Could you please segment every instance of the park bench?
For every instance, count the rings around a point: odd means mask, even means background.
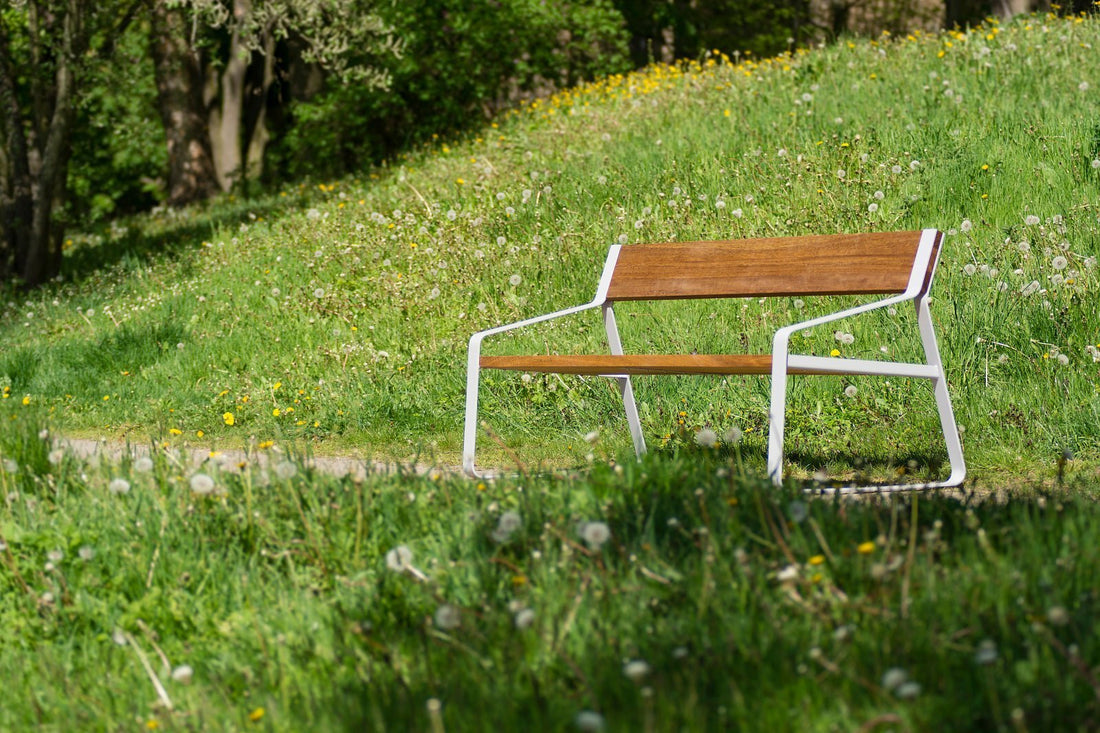
[[[586,304],[478,332],[469,341],[463,456],[465,473],[480,476],[475,463],[480,370],[499,369],[525,372],[607,376],[617,381],[636,453],[641,456],[646,450],[631,385],[632,375],[771,375],[767,472],[776,485],[782,482],[784,428],[788,375],[878,375],[930,379],[950,463],[950,477],[940,482],[869,487],[877,491],[957,486],[965,479],[965,465],[930,313],[928,295],[944,236],[937,229],[920,231],[611,246],[594,299]],[[775,330],[771,354],[625,354],[615,322],[615,302],[675,299],[839,295],[873,295],[887,296]],[[916,363],[788,353],[791,333],[907,302],[913,300],[925,361]],[[482,341],[488,337],[600,307],[609,346],[609,354],[481,356]]]

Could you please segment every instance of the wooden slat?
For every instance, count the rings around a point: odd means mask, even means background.
[[[650,354],[634,355],[544,355],[522,356],[481,356],[480,366],[485,369],[501,369],[521,371],[590,375],[617,374],[640,375],[702,374],[730,375],[734,374],[751,375],[765,375],[771,373],[772,355],[724,355],[696,354],[678,355]],[[813,372],[802,369],[789,369],[790,374],[827,374],[835,372]]]
[[[609,300],[634,300],[724,297],[745,297],[900,293],[906,289],[914,265],[921,232],[914,231],[718,241],[629,245],[622,247],[607,295]]]

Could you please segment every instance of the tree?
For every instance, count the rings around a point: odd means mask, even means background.
[[[128,25],[143,0],[25,0],[0,13],[0,134],[5,142],[0,150],[0,280],[20,279],[27,286],[37,285],[55,276],[59,271],[65,226],[63,215],[72,129],[82,76],[88,56],[111,53],[111,39]]]
[[[372,89],[385,87],[389,79],[378,62],[400,53],[400,43],[374,10],[375,0],[154,0],[151,52],[154,58],[162,119],[168,136],[170,164],[169,203],[183,203],[203,197],[216,189],[229,190],[235,183],[260,178],[269,137],[267,126],[270,108],[280,103],[274,86],[292,75],[288,65],[294,62],[324,67],[331,76]],[[288,47],[298,49],[298,53],[286,53]]]

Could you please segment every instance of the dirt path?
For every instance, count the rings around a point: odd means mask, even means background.
[[[350,475],[364,477],[370,473],[393,473],[400,469],[413,470],[421,476],[435,470],[451,474],[460,474],[458,467],[420,465],[410,466],[393,462],[383,462],[351,456],[311,456],[304,460],[305,464],[327,474],[339,477]],[[250,453],[237,449],[214,451],[198,448],[182,448],[176,449],[187,466],[197,469],[211,460],[222,470],[237,471],[249,463],[266,468],[276,464],[286,457],[285,451],[276,446],[268,450],[257,450]],[[136,457],[150,454],[151,448],[148,444],[124,444],[102,440],[70,438],[62,438],[57,441],[58,446],[77,457],[87,459],[97,455],[112,461],[118,461],[125,455]]]

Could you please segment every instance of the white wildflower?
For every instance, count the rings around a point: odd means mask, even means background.
[[[533,625],[533,624],[537,617],[533,609],[527,608],[523,608],[515,613],[514,618],[514,624],[515,628],[522,630],[526,629]]]
[[[583,523],[580,529],[580,535],[584,542],[591,548],[597,550],[610,539],[611,534],[608,525],[601,521],[591,521]]]
[[[1061,255],[1056,255],[1053,259],[1051,263],[1052,268],[1059,271],[1064,270],[1068,266],[1068,262],[1067,258]]]
[[[603,716],[597,712],[588,710],[584,710],[577,713],[574,720],[576,727],[584,733],[599,733],[605,729],[605,722]]]
[[[410,568],[413,556],[412,551],[405,545],[398,545],[387,553],[385,557],[387,567],[394,572],[404,572]]]
[[[436,626],[444,630],[452,630],[458,627],[461,622],[461,617],[458,609],[449,604],[444,604],[438,607],[434,615],[434,621]]]
[[[199,496],[211,494],[215,488],[215,482],[209,475],[200,472],[193,475],[190,479],[189,483],[192,492]]]
[[[993,664],[996,660],[998,656],[998,652],[997,647],[994,641],[990,639],[986,639],[979,643],[978,647],[974,655],[974,660],[978,665],[987,666]]]
[[[124,494],[129,492],[131,487],[130,483],[125,479],[120,477],[112,480],[108,485],[108,489],[111,493],[118,494]]]
[[[646,661],[639,659],[628,661],[624,666],[623,672],[626,677],[635,683],[641,683],[649,674],[651,670],[650,666]]]
[[[170,674],[173,680],[183,685],[191,684],[190,683],[193,677],[193,670],[191,666],[186,664],[175,667]]]
[[[716,445],[718,438],[717,433],[713,430],[708,428],[704,428],[696,432],[694,439],[697,445],[707,448],[713,447]]]
[[[908,680],[908,674],[901,668],[894,667],[887,670],[883,675],[881,682],[882,687],[889,691],[895,691],[897,688]]]

